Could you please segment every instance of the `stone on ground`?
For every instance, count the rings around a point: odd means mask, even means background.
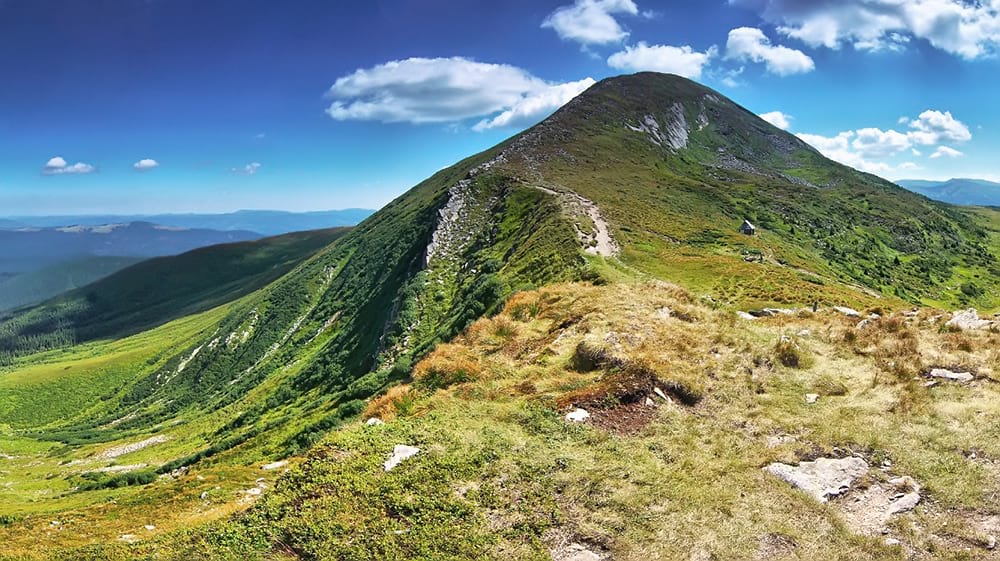
[[[855,457],[848,457],[839,459],[829,458],[821,458],[811,462],[802,462],[797,466],[780,463],[772,463],[763,469],[769,473],[808,493],[821,502],[826,502],[829,497],[837,496],[849,490],[857,480],[868,472],[869,466],[865,460]]]

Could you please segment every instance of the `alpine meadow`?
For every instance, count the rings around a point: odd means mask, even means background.
[[[15,80],[0,102],[0,265],[0,442],[0,561],[43,560],[802,560],[996,560],[1000,520],[1000,209],[989,205],[994,183],[948,177],[995,177],[1000,115],[983,93],[997,76],[1000,3],[951,0],[814,2],[730,0],[718,4],[616,0],[485,3],[381,1],[345,7],[312,0],[279,6],[253,0],[234,13],[222,3],[12,1],[0,3],[0,68]]]

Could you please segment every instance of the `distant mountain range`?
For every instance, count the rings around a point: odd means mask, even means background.
[[[977,179],[955,178],[947,181],[899,180],[897,184],[909,190],[939,201],[960,205],[975,206],[1000,206],[1000,183]]]
[[[158,225],[146,222],[131,222],[95,225],[64,226],[52,228],[39,228],[33,227],[14,230],[0,230],[0,272],[11,273],[22,273],[34,271],[56,264],[96,257],[138,257],[145,258],[177,254],[201,247],[223,243],[255,240],[263,237],[255,232],[242,230],[226,231],[203,229],[190,229]]]
[[[64,215],[42,216],[11,216],[0,219],[0,229],[14,229],[27,227],[50,228],[71,225],[96,226],[96,225],[141,222],[180,228],[232,231],[240,230],[254,232],[263,236],[279,235],[284,233],[356,225],[375,211],[368,209],[348,209],[297,213],[293,212],[262,210],[244,210],[222,214],[167,214],[145,215]]]

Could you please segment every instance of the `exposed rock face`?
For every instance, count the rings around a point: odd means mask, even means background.
[[[849,490],[856,480],[868,472],[869,466],[865,460],[855,457],[849,457],[841,459],[820,458],[812,462],[803,462],[796,466],[780,463],[773,463],[765,467],[765,471],[808,493],[821,502],[826,502],[828,498],[840,495]]]
[[[675,102],[666,112],[664,116],[665,123],[662,129],[659,122],[654,115],[646,115],[640,123],[636,125],[626,123],[626,127],[632,131],[646,133],[650,142],[658,146],[667,147],[677,151],[687,147],[690,129],[686,119],[683,104]],[[708,124],[707,117],[701,114],[698,120],[699,130]]]
[[[974,307],[966,310],[954,313],[952,317],[945,325],[964,330],[986,329],[992,325],[991,321],[979,318],[978,311]]]

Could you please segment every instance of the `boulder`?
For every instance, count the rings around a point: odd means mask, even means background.
[[[820,458],[811,462],[802,462],[797,466],[781,463],[773,463],[763,468],[767,472],[806,492],[821,502],[826,502],[828,498],[840,495],[849,490],[857,480],[868,472],[869,466],[865,460],[856,457],[838,458]]]
[[[420,452],[419,448],[407,445],[396,445],[391,456],[383,465],[386,472],[390,471],[400,464],[403,461],[416,455]]]
[[[954,313],[949,321],[945,322],[947,326],[957,328],[963,330],[970,330],[983,329],[989,327],[992,323],[990,320],[980,319],[976,309],[972,308],[966,310]]]
[[[586,421],[590,416],[589,412],[581,408],[577,408],[566,415],[566,419],[569,421],[581,423]]]
[[[373,417],[366,420],[366,426],[375,426],[384,425],[384,421],[383,421],[379,418],[375,417]]]
[[[819,394],[813,393],[808,393],[806,394],[805,395],[805,402],[808,404],[813,404],[817,402],[819,398]]]

